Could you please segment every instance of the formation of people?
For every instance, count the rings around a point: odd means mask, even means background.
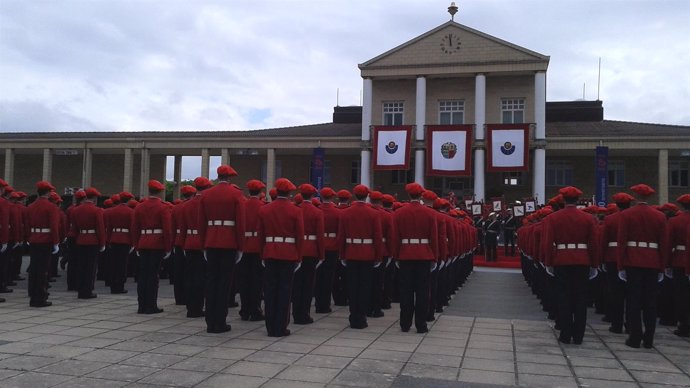
[[[162,264],[169,269],[176,304],[185,305],[188,318],[205,318],[209,334],[231,331],[227,319],[229,307],[235,305],[235,294],[239,293],[241,320],[264,321],[269,337],[289,336],[290,314],[295,325],[313,324],[312,304],[317,315],[332,312],[331,305],[349,306],[349,326],[356,329],[367,328],[367,319],[382,317],[392,303],[400,303],[400,328],[405,333],[414,325],[419,334],[428,331],[427,322],[433,321],[472,271],[472,258],[479,241],[470,215],[415,182],[405,186],[408,198],[401,200],[359,184],[351,192],[327,187],[320,190],[306,183],[297,187],[287,178],[278,178],[266,199],[264,182],[253,179],[246,182],[246,193],[231,180],[239,174],[229,165],[219,166],[216,183],[202,176],[180,189],[183,199],[170,203],[163,200],[166,186],[155,180],[148,181],[148,196],[138,200],[128,191],[112,195],[99,206],[102,195],[95,187],[75,192],[73,204],[61,207],[62,199],[48,181],[36,183],[36,199],[26,207],[26,194],[16,192],[0,178],[0,291],[11,292],[10,286],[20,277],[22,256],[29,247],[28,288],[31,307],[48,307],[50,282],[58,275],[58,265],[67,270],[67,287],[81,299],[95,298],[95,279],[103,279],[113,294],[127,293],[127,276],[135,274],[139,314],[156,314],[164,311],[158,305],[159,276]]]
[[[621,192],[612,196],[614,202],[605,208],[593,206],[578,209],[578,201],[583,192],[572,186],[564,188],[542,208],[523,219],[523,224],[517,231],[523,273],[528,284],[540,299],[549,319],[554,319],[560,334],[558,340],[563,343],[581,344],[584,338],[588,306],[593,305],[596,313],[603,314],[602,320],[610,323],[609,332],[620,334],[627,333],[626,345],[633,348],[653,348],[656,325],[678,326],[673,333],[681,337],[690,337],[690,255],[687,248],[690,244],[690,194],[681,195],[676,200],[680,207],[670,203],[660,206],[650,205],[646,200],[656,192],[649,185],[639,184],[630,188],[631,193]]]

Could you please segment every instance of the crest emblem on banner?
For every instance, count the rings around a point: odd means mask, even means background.
[[[442,156],[446,159],[453,159],[457,153],[457,146],[455,143],[451,142],[447,142],[441,145],[441,152]]]
[[[394,141],[390,141],[385,147],[386,151],[390,154],[394,154],[399,148],[399,147]]]
[[[516,148],[514,144],[513,145],[510,141],[506,141],[500,148],[502,153],[506,155],[510,155],[514,153]]]

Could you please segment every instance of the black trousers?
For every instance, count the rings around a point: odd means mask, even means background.
[[[656,326],[657,308],[658,280],[657,282],[658,269],[646,268],[635,268],[630,267],[625,268],[627,276],[626,289],[626,321],[630,340],[638,345],[641,340],[648,344],[652,345]],[[642,328],[642,321],[644,321],[644,334]]]
[[[171,259],[175,262],[172,266],[171,280],[172,280],[175,301],[177,305],[186,305],[186,290],[185,292],[186,285],[184,280],[185,278],[185,260],[184,251],[180,246],[175,246]]]
[[[206,269],[206,263],[201,250],[187,250],[185,255],[184,270],[185,298],[188,315],[199,315],[203,312]]]
[[[242,260],[237,264],[237,285],[239,290],[241,306],[239,313],[243,319],[247,319],[253,316],[258,316],[262,315],[261,304],[261,298],[263,282],[263,275],[264,269],[261,264],[261,260],[258,253],[248,253],[244,252]]]
[[[498,236],[497,233],[486,232],[485,239],[485,246],[486,254],[485,258],[487,262],[497,262],[497,240]]]
[[[349,307],[349,320],[351,328],[361,328],[365,327],[367,323],[366,316],[370,306],[373,262],[369,261],[348,260],[346,267],[347,286]]]
[[[673,276],[674,296],[676,316],[678,320],[678,328],[681,333],[690,333],[690,283],[683,267],[673,267]]]
[[[510,228],[506,228],[503,230],[504,244],[504,254],[507,256],[515,256],[515,229]]]
[[[439,272],[438,267],[434,271],[430,273],[429,292],[429,301],[427,315],[427,320],[435,320],[435,315],[434,317],[436,307],[437,307],[436,303],[438,287],[438,274]]]
[[[555,266],[555,275],[558,299],[558,323],[561,329],[559,339],[566,342],[574,341],[576,343],[580,343],[583,339],[585,331],[587,311],[589,266],[580,265]]]
[[[76,247],[76,243],[74,237],[67,237],[67,250],[66,254],[67,270],[67,287],[68,291],[77,291],[78,268],[76,254],[77,256]]]
[[[39,244],[35,243],[30,245],[30,261],[28,281],[28,291],[30,299],[30,304],[42,303],[46,301],[48,297],[47,293],[48,267],[52,249],[52,244]]]
[[[138,263],[139,267],[137,273],[137,287],[139,312],[146,313],[151,312],[158,308],[157,304],[157,300],[159,285],[159,273],[161,262],[165,254],[162,250],[143,249],[139,251]]]
[[[677,320],[674,299],[675,298],[673,280],[664,276],[662,281],[658,287],[657,310],[658,318],[660,319],[660,323],[666,325],[677,325]]]
[[[283,336],[289,323],[291,294],[294,271],[296,263],[292,261],[269,259],[265,260],[264,283],[265,324],[269,336]]]
[[[108,249],[110,253],[108,258],[110,262],[110,279],[109,283],[111,292],[120,292],[124,291],[124,284],[126,283],[127,275],[127,268],[130,246],[126,244],[112,244]]]
[[[4,252],[0,253],[0,289],[6,288],[8,284],[11,279],[10,270],[9,272],[10,267],[11,257],[10,253],[11,249],[10,244],[9,244]]]
[[[301,264],[300,268],[295,272],[291,296],[293,321],[296,323],[306,323],[310,317],[311,304],[314,292],[315,274],[315,269],[318,259],[311,257],[304,257]]]
[[[215,330],[222,328],[226,325],[226,321],[228,310],[228,302],[231,284],[237,251],[233,249],[210,248],[206,250],[206,280],[205,287],[206,309],[205,317],[208,329]]]
[[[387,258],[382,265],[385,265],[384,292],[383,308],[390,308],[392,302],[399,302],[399,295],[397,275],[397,267],[392,259]]]
[[[429,308],[430,290],[429,292],[431,262],[424,260],[401,260],[399,263],[398,277],[400,282],[400,326],[405,331],[409,330],[412,324],[413,316],[417,330],[427,330],[426,320]]]
[[[617,264],[614,261],[605,263],[606,268],[607,294],[607,310],[606,314],[611,321],[611,328],[617,330],[622,330],[624,321],[625,288],[625,283],[618,276]]]
[[[110,268],[109,251],[107,250],[101,253],[103,254],[97,255],[96,262],[94,266],[97,270],[96,275],[96,279],[100,280],[104,280],[107,286],[109,286],[110,274]]]
[[[371,291],[370,303],[368,313],[372,314],[376,314],[382,312],[382,308],[384,303],[384,292],[385,272],[385,268],[386,260],[384,259],[382,263],[380,263],[378,267],[372,269],[372,276]]]
[[[338,251],[325,251],[325,260],[316,270],[315,289],[314,291],[315,307],[316,312],[325,312],[329,310],[331,306],[331,297],[334,286],[335,267],[341,264],[337,261]]]
[[[75,247],[76,251],[77,269],[77,286],[78,296],[83,297],[93,294],[97,264],[99,255],[99,245],[81,245],[77,244]]]
[[[18,280],[21,278],[21,269],[23,262],[23,255],[26,250],[25,245],[21,244],[14,248],[13,247],[11,254],[10,275],[11,279]]]
[[[335,266],[334,274],[333,287],[332,292],[334,305],[339,306],[348,306],[347,276],[347,272],[346,268],[342,265],[340,261],[336,261]]]

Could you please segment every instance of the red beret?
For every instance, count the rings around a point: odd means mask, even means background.
[[[1,179],[0,180],[0,188],[8,186],[8,184],[5,180]]]
[[[683,195],[682,195],[676,199],[677,202],[684,205],[690,205],[690,194],[685,194]]]
[[[47,190],[54,191],[55,189],[55,187],[53,185],[46,181],[41,181],[37,182],[36,186],[38,190]],[[10,187],[8,186],[4,188],[7,192],[7,187]]]
[[[368,195],[370,191],[368,187],[364,185],[360,184],[353,188],[353,191],[354,195],[361,197],[367,196]]]
[[[130,199],[127,203],[127,205],[131,208],[136,208],[134,207],[138,206],[139,202],[134,199]]]
[[[231,166],[227,165],[220,165],[217,169],[217,173],[218,177],[228,177],[237,176],[238,174]]]
[[[16,191],[16,192],[11,193],[10,198],[20,199],[23,198],[22,194],[24,193],[20,192]]]
[[[634,197],[627,193],[623,192],[618,192],[620,193],[617,193],[612,196],[612,200],[617,203],[626,204],[631,203],[634,199]]]
[[[422,195],[423,200],[434,201],[438,198],[438,195],[434,192],[431,190],[425,190]]]
[[[614,203],[610,203],[606,205],[607,213],[608,214],[613,214],[615,213],[619,210],[618,206]]]
[[[419,183],[413,182],[414,183],[410,183],[405,186],[405,191],[410,195],[415,197],[421,195],[425,190]]]
[[[384,194],[382,200],[385,203],[392,204],[395,202],[395,198],[392,195],[388,194]]]
[[[580,197],[583,193],[581,190],[573,186],[568,186],[560,189],[558,193],[562,195],[564,199],[576,199]]]
[[[264,183],[259,180],[253,179],[249,180],[246,184],[248,190],[253,191],[259,191],[265,188],[266,186]]]
[[[112,194],[110,198],[113,203],[119,203],[121,199],[119,194]]]
[[[403,203],[399,202],[394,202],[391,209],[396,210],[403,207],[404,206]]]
[[[121,202],[126,202],[134,198],[134,195],[126,191],[124,191],[119,194]]]
[[[330,198],[336,196],[336,192],[331,188],[329,187],[325,187],[320,190],[320,196],[323,198]]]
[[[285,192],[296,190],[295,186],[289,179],[285,178],[278,178],[275,183],[275,187],[278,191]]]
[[[204,177],[196,177],[193,182],[195,187],[198,189],[203,189],[212,186],[213,184],[208,178]]]
[[[659,210],[664,211],[668,211],[672,213],[675,213],[679,211],[679,209],[675,204],[669,203],[665,203],[665,204],[661,206]]]
[[[85,191],[87,197],[100,197],[101,195],[101,194],[96,188],[92,187],[88,188]]]
[[[62,199],[60,197],[55,191],[51,191],[49,195],[50,200],[57,203],[58,202]]]
[[[347,200],[351,198],[351,193],[347,190],[343,189],[337,192],[337,196],[340,200],[341,199]]]
[[[197,191],[195,187],[190,185],[183,185],[180,190],[182,195],[185,196],[189,196],[194,195]]]
[[[633,192],[639,195],[644,197],[649,196],[655,193],[655,190],[649,186],[645,184],[638,184],[631,187],[630,188]]]
[[[106,199],[103,203],[103,205],[107,208],[108,208],[113,206],[113,202],[110,198]]]
[[[316,197],[312,197],[314,198],[311,198],[311,203],[315,206],[317,207],[321,205],[321,201]]]
[[[269,196],[272,198],[270,199],[275,199],[277,196],[277,189],[275,188],[273,188],[269,190]]]
[[[74,195],[75,198],[78,199],[82,199],[86,198],[86,192],[83,190],[78,190]]]
[[[148,189],[152,191],[161,191],[165,190],[165,186],[160,182],[156,180],[153,179],[148,182]]]
[[[299,193],[293,197],[293,202],[297,205],[301,204],[304,201],[302,195]]]
[[[383,193],[382,193],[379,191],[372,191],[369,195],[371,200],[374,201],[381,201],[383,198]]]
[[[173,201],[173,205],[178,205],[184,202],[180,199],[176,199]]]
[[[313,195],[317,193],[317,190],[313,185],[306,183],[299,185],[299,190],[302,195]]]
[[[564,199],[562,195],[560,194],[559,194],[549,199],[550,200],[546,203],[550,205],[553,204],[562,204],[564,203]]]
[[[6,187],[5,185],[5,193],[9,194],[10,193],[14,192],[16,190],[11,186],[7,185]]]
[[[450,205],[449,201],[443,198],[437,198],[436,200],[435,198],[433,205],[434,209],[442,209],[442,208],[450,206]]]

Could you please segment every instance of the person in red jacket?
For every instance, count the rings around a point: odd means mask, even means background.
[[[190,185],[185,185],[180,188],[182,198],[181,202],[175,205],[172,210],[173,231],[175,235],[173,247],[170,281],[173,285],[174,296],[176,305],[186,305],[186,285],[184,281],[185,275],[184,268],[185,258],[183,249],[186,232],[185,228],[181,227],[185,207],[187,202],[195,195],[197,191],[195,187]]]
[[[438,308],[442,310],[442,306],[437,306],[437,299],[438,283],[439,269],[441,262],[447,253],[447,240],[444,216],[432,207],[438,196],[433,190],[426,190],[422,195],[422,201],[426,208],[436,217],[437,223],[437,231],[439,235],[437,239],[438,243],[437,259],[436,264],[431,273],[430,282],[430,297],[429,308],[427,314],[427,321],[430,322],[435,320],[434,314]]]
[[[336,262],[332,293],[334,305],[339,306],[348,306],[348,296],[347,287],[346,270],[344,266]],[[338,200],[337,209],[344,210],[350,206],[350,200],[352,196],[348,190],[342,189],[337,192],[337,196]]]
[[[369,193],[369,187],[359,184],[353,190],[355,198],[350,207],[344,210],[340,217],[338,243],[341,259],[345,263],[349,308],[350,313],[349,317],[350,327],[356,329],[362,329],[368,327],[366,317],[370,304],[373,267],[381,264],[383,248],[383,236],[380,216],[377,210],[372,208],[365,202]]]
[[[678,215],[670,219],[668,223],[670,238],[669,246],[671,250],[671,257],[670,266],[672,270],[673,291],[673,296],[676,318],[678,322],[678,327],[674,332],[677,336],[684,337],[690,337],[690,282],[685,274],[685,268],[687,264],[687,257],[688,247],[686,238],[690,232],[690,194],[684,194],[676,199],[682,208],[682,212]]]
[[[114,207],[104,211],[104,219],[106,230],[110,264],[110,276],[109,283],[111,294],[123,294],[128,292],[124,287],[127,276],[127,271],[128,257],[133,245],[130,230],[134,211],[125,204],[134,196],[126,191],[110,197],[114,200]]]
[[[598,264],[596,257],[596,244],[597,240],[595,219],[589,215],[576,209],[576,204],[582,192],[575,187],[569,186],[558,190],[564,199],[566,204],[565,208],[545,217],[541,245],[544,257],[544,263],[551,275],[555,277],[556,281],[558,323],[560,327],[559,342],[581,344],[585,333],[587,311],[588,285],[588,280],[596,276]]]
[[[431,308],[429,299],[430,275],[436,265],[438,254],[438,221],[435,214],[429,209],[420,203],[420,198],[425,191],[423,187],[417,183],[410,183],[404,187],[410,198],[409,204],[393,212],[393,219],[395,234],[393,240],[393,255],[399,268],[398,272],[400,292],[400,327],[403,332],[408,332],[414,321],[418,333],[424,333],[428,331],[426,320],[428,313]]]
[[[247,321],[261,321],[265,319],[261,306],[261,291],[263,279],[263,266],[261,265],[260,252],[261,246],[258,235],[258,218],[260,208],[265,205],[260,196],[262,192],[266,187],[264,183],[255,179],[251,179],[246,185],[249,193],[249,197],[245,204],[245,212],[246,224],[243,253],[242,257],[238,264],[237,273],[237,278],[241,304],[239,313],[242,320]]]
[[[0,293],[8,293],[13,291],[7,288],[7,282],[9,270],[10,253],[11,221],[10,223],[11,208],[11,204],[5,197],[6,190],[9,185],[4,180],[0,180]]]
[[[96,294],[93,293],[96,272],[98,253],[105,251],[106,238],[106,234],[103,216],[103,209],[96,207],[96,203],[101,194],[94,188],[89,188],[85,190],[86,194],[86,198],[82,203],[82,205],[72,211],[72,221],[71,225],[72,233],[75,237],[75,242],[77,271],[77,290],[79,299],[88,299],[95,298]]]
[[[399,297],[397,281],[397,268],[393,262],[393,241],[395,234],[393,220],[393,206],[395,199],[391,194],[384,194],[382,201],[382,210],[388,214],[387,218],[389,219],[390,228],[386,232],[386,226],[382,223],[383,232],[386,236],[387,242],[386,242],[388,250],[385,265],[383,293],[382,309],[386,310],[391,308],[391,303],[395,302],[399,302]]]
[[[377,318],[385,316],[383,311],[385,297],[384,293],[384,289],[386,265],[390,256],[390,244],[392,244],[392,214],[383,209],[382,204],[384,194],[379,191],[372,191],[369,196],[372,208],[377,209],[380,220],[382,229],[382,238],[381,265],[374,266],[372,277],[372,291],[369,308],[367,312],[367,317]]]
[[[269,337],[281,337],[291,335],[287,327],[289,320],[290,297],[294,273],[302,257],[304,241],[304,224],[302,211],[289,200],[290,192],[296,190],[294,184],[285,178],[280,178],[274,183],[277,190],[276,199],[259,210],[258,234],[261,245],[261,256],[265,265],[264,282],[265,323]]]
[[[134,247],[137,251],[139,268],[137,274],[138,314],[154,314],[164,312],[157,304],[159,280],[159,273],[161,261],[170,257],[173,243],[171,212],[169,207],[163,203],[160,197],[165,190],[165,186],[156,180],[150,180],[147,185],[149,197],[135,208],[130,230]]]
[[[231,286],[231,282],[236,261],[241,258],[244,240],[245,226],[244,201],[242,192],[237,186],[230,183],[230,178],[239,175],[230,165],[222,165],[217,168],[218,184],[204,192],[201,197],[199,210],[200,226],[199,234],[202,240],[207,262],[206,291],[206,311],[207,333],[223,333],[231,330],[231,326],[226,323]]]
[[[58,251],[60,219],[59,210],[49,199],[50,192],[56,189],[49,182],[41,181],[36,184],[38,197],[28,208],[25,226],[26,232],[30,246],[30,267],[28,283],[30,302],[30,307],[45,307],[53,305],[48,300],[47,285],[48,266],[51,254]]]
[[[25,280],[20,276],[23,258],[24,246],[26,239],[24,232],[24,224],[25,214],[27,209],[25,205],[26,193],[20,191],[12,193],[11,197],[12,207],[10,216],[11,228],[11,236],[10,240],[11,244],[8,246],[9,254],[9,260],[10,266],[8,279],[11,282],[7,285],[16,285],[16,280]]]
[[[319,208],[322,212],[324,217],[324,229],[323,240],[324,238],[325,259],[316,270],[316,275],[314,296],[316,313],[331,313],[331,298],[336,266],[341,266],[338,262],[338,251],[337,240],[339,217],[341,212],[333,201],[336,196],[336,192],[331,187],[324,187],[320,192],[322,203]]]
[[[66,237],[68,227],[69,229],[69,224],[65,212],[61,210],[61,205],[63,201],[61,197],[57,193],[53,191],[50,196],[50,200],[58,207],[60,216],[59,240],[62,242]],[[58,253],[52,254],[49,266],[48,278],[49,283],[55,282],[55,278],[60,276],[58,273],[58,266],[62,249]],[[12,220],[15,224],[18,220]]]
[[[296,324],[309,324],[314,322],[310,315],[311,304],[314,293],[314,288],[315,274],[317,263],[322,263],[325,257],[324,236],[324,213],[312,204],[311,198],[317,193],[317,189],[310,184],[302,184],[298,188],[303,199],[300,208],[302,212],[304,227],[304,237],[301,266],[296,272],[294,278],[292,292],[292,306],[293,322]]]

